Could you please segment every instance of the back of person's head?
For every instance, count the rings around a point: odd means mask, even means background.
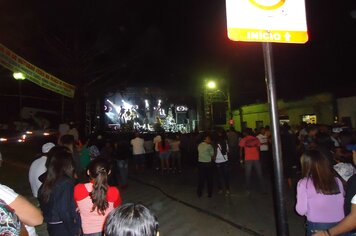
[[[306,177],[312,179],[314,185],[317,193],[321,193],[329,195],[336,194],[340,193],[340,190],[337,184],[330,160],[321,152],[315,149],[306,151],[302,154],[301,159],[302,177]]]
[[[93,204],[92,211],[98,210],[96,211],[100,214],[105,215],[105,212],[109,205],[107,199],[107,193],[109,185],[108,184],[108,176],[110,173],[110,167],[109,163],[106,159],[98,157],[89,163],[87,172],[91,179],[94,180],[93,186],[93,190],[89,194],[92,200]]]
[[[224,129],[220,128],[219,127],[216,131],[217,136],[220,137],[221,137],[225,138],[226,137],[226,133]]]
[[[158,235],[158,227],[159,225],[156,216],[145,206],[141,204],[130,203],[126,203],[117,208],[110,212],[107,218],[104,231],[106,236],[154,236]]]
[[[52,148],[48,154],[48,158],[46,163],[47,165],[47,172],[45,180],[42,186],[42,190],[40,192],[42,199],[46,202],[48,202],[51,193],[54,186],[58,180],[65,176],[72,178],[74,178],[74,164],[72,154],[68,152],[68,148],[63,147],[59,146],[58,148],[57,146]]]
[[[41,150],[43,155],[47,155],[50,150],[55,146],[55,144],[51,142],[46,142],[48,143],[43,144]]]
[[[308,134],[316,134],[318,131],[318,126],[315,124],[309,124],[306,126],[306,130]]]
[[[59,141],[61,145],[66,145],[64,146],[73,145],[75,142],[74,136],[69,134],[64,134],[66,135],[61,136]]]
[[[56,156],[60,156],[62,152],[66,152],[69,153],[71,152],[69,148],[65,146],[62,146],[58,145],[53,147],[48,151],[47,155],[47,159],[45,165],[47,169],[51,161],[52,157]]]
[[[200,138],[200,142],[204,142],[207,138],[208,137],[210,137],[210,134],[207,132],[202,132],[200,135],[199,140]]]
[[[244,137],[245,136],[253,135],[253,130],[250,128],[247,128],[243,129],[243,133],[242,131]]]

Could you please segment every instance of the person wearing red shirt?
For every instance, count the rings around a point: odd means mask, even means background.
[[[252,170],[254,169],[256,172],[259,180],[261,192],[265,192],[263,181],[262,170],[260,160],[260,147],[261,143],[260,143],[259,139],[252,135],[253,133],[251,129],[247,128],[243,131],[243,136],[245,137],[241,139],[239,143],[240,149],[240,157],[244,153],[245,178],[246,184],[247,194],[251,193],[250,192],[251,186],[251,180]]]
[[[76,185],[74,189],[74,198],[77,204],[80,214],[82,223],[83,236],[99,236],[103,235],[104,224],[107,216],[112,210],[121,205],[122,201],[119,191],[117,188],[108,185],[108,176],[110,173],[110,166],[108,160],[101,158],[97,158],[89,163],[87,174],[90,176],[90,182],[83,184],[81,183]]]

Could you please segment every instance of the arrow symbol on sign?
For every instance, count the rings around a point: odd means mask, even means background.
[[[287,34],[286,32],[284,36],[286,40],[286,41],[290,41],[291,37],[291,36],[288,31]]]

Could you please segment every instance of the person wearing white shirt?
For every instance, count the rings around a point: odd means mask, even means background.
[[[219,194],[223,193],[223,186],[225,189],[225,194],[227,197],[230,193],[230,184],[229,186],[230,179],[229,174],[228,155],[229,151],[226,134],[223,130],[218,130],[217,134],[216,147],[216,151],[215,164],[217,171],[217,176],[218,192]]]
[[[25,226],[29,236],[37,236],[34,226],[42,225],[43,221],[43,216],[40,209],[36,207],[30,202],[25,198],[17,193],[13,190],[7,186],[0,184],[0,199],[12,208],[21,221]]]
[[[141,138],[139,133],[135,133],[135,138],[130,141],[130,143],[132,146],[132,150],[133,158],[135,165],[135,170],[138,171],[142,171],[144,170],[145,160],[145,156],[144,139]]]
[[[260,156],[262,167],[262,169],[265,174],[265,175],[269,175],[271,170],[271,168],[270,168],[272,164],[271,161],[272,161],[270,156],[269,153],[269,139],[267,135],[266,136],[266,132],[265,128],[262,127],[260,130],[260,133],[256,136],[259,140],[261,144],[260,147]]]
[[[38,194],[38,190],[42,184],[42,182],[38,179],[40,175],[41,175],[46,172],[47,168],[46,168],[45,164],[47,160],[47,156],[48,152],[56,145],[54,143],[48,142],[49,143],[45,143],[42,147],[42,156],[33,161],[30,166],[29,173],[29,181],[31,188],[33,196],[37,198]]]

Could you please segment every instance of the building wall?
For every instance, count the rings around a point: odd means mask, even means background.
[[[297,126],[302,122],[302,115],[315,114],[317,117],[317,123],[332,124],[334,120],[334,107],[333,96],[330,94],[324,93],[326,94],[319,94],[312,96],[299,100],[292,101],[288,101],[278,100],[278,112],[279,117],[289,117],[289,123],[292,127]],[[256,121],[261,121],[263,126],[270,125],[269,103],[261,103],[259,104],[254,104],[243,106],[239,109],[233,111],[233,116],[235,123],[235,129],[241,130],[241,121],[246,123],[247,127],[256,128]]]
[[[356,96],[351,97],[339,98],[337,100],[338,113],[338,115],[340,122],[343,117],[350,117],[352,126],[354,129],[356,126]]]

